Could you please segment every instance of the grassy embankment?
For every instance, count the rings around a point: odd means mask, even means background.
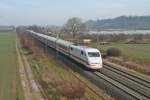
[[[148,75],[150,74],[150,67],[149,69],[150,63],[149,64],[150,60],[150,43],[148,42],[145,44],[132,44],[116,43],[112,43],[104,45],[101,45],[97,43],[93,43],[92,46],[95,47],[104,52],[106,52],[106,50],[113,47],[113,48],[117,48],[121,51],[123,59],[125,59],[121,62],[123,63],[127,62],[131,62],[132,63],[131,65],[130,63],[127,67],[135,70]],[[134,66],[135,64],[137,66]],[[118,62],[119,64],[119,59]],[[117,62],[116,60],[115,62]],[[133,64],[134,63],[134,65]]]
[[[93,43],[95,44],[92,44],[92,46],[104,51],[105,51],[109,48],[114,47],[120,49],[123,54],[123,56],[125,56],[134,60],[137,60],[141,62],[149,63],[150,61],[150,43],[144,44],[130,44],[116,43],[112,43],[109,45],[98,45],[97,43]]]
[[[0,32],[0,100],[23,100],[23,96],[22,91],[20,85],[18,74],[17,63],[16,44],[16,36],[15,32]]]

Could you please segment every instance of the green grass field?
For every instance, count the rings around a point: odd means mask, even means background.
[[[114,47],[120,49],[122,51],[123,55],[127,56],[129,58],[144,62],[149,63],[150,61],[150,43],[146,44],[130,44],[116,43],[112,43],[108,45],[98,45],[97,43],[93,43],[92,46],[98,48],[98,49],[106,51],[108,48]]]
[[[20,100],[18,96],[20,95],[18,95],[19,87],[19,79],[17,73],[18,73],[17,66],[17,57],[15,45],[16,45],[16,34],[13,32],[0,32],[0,100],[18,100],[16,99]]]

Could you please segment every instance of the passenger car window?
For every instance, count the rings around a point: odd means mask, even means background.
[[[72,50],[73,50],[72,46],[71,49]]]
[[[85,52],[81,51],[81,54],[84,55],[84,53]]]

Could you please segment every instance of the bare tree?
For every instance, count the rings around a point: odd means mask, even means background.
[[[75,38],[76,37],[76,33],[77,34],[81,31],[82,25],[82,20],[81,19],[77,17],[73,17],[73,18],[68,19],[67,24],[66,22],[65,28],[71,35],[72,33],[72,37]]]
[[[134,36],[134,40],[137,41],[141,41],[143,39],[143,35],[141,34],[135,34]]]

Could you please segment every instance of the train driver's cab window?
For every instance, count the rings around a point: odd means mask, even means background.
[[[91,57],[100,57],[100,56],[99,52],[88,52],[88,56]]]

